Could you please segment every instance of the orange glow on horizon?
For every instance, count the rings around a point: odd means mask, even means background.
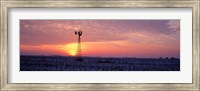
[[[167,54],[171,52],[168,50],[176,50],[176,48],[171,47],[167,45],[157,45],[157,46],[149,44],[148,45],[144,44],[131,43],[122,41],[111,41],[109,42],[82,42],[81,45],[81,52],[82,56],[108,56],[112,57],[112,55],[127,57],[133,56],[131,57],[133,57],[144,54],[147,55],[153,56],[152,53],[156,53],[158,55],[161,53],[165,53]],[[54,52],[53,53],[55,54],[48,54],[51,55],[75,56],[77,55],[77,43],[73,42],[75,43],[71,43],[63,45],[43,45],[35,46],[21,45],[20,48],[21,51],[25,50],[27,51],[31,51],[36,54],[37,54],[38,50],[41,53],[46,54]],[[126,46],[126,47],[123,46],[127,45]],[[114,45],[116,46],[113,46]]]

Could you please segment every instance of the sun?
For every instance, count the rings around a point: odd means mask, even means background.
[[[76,56],[77,52],[77,43],[71,43],[66,45],[65,44],[64,49],[67,53],[68,54],[71,56]]]
[[[77,52],[76,54],[76,50],[72,49],[68,51],[68,54],[72,56],[76,56]]]
[[[72,56],[77,56],[77,45],[78,47],[77,43],[71,43],[63,45],[61,49],[63,50],[61,51],[63,51],[69,55]],[[83,42],[82,44],[81,42],[81,50],[82,54],[81,52],[82,55],[84,51],[84,53],[88,51],[85,50],[89,50],[88,49],[87,45],[88,46],[87,44]]]

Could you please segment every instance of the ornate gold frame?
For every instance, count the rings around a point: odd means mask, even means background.
[[[0,0],[1,15],[0,22],[1,20],[0,27],[0,65],[0,90],[34,90],[70,90],[68,91],[75,90],[104,90],[102,91],[111,90],[174,90],[186,90],[199,91],[200,89],[200,61],[200,27],[199,29],[200,23],[200,0],[145,0],[111,0],[84,0],[86,1],[80,0]],[[187,7],[192,8],[193,20],[193,45],[192,43],[193,50],[192,48],[193,58],[192,62],[193,64],[193,79],[191,84],[181,83],[183,84],[174,84],[170,83],[162,84],[146,84],[148,83],[138,84],[134,83],[130,84],[107,84],[109,83],[103,84],[98,83],[94,84],[49,84],[51,83],[45,84],[18,84],[8,83],[8,68],[7,70],[8,64],[8,30],[7,32],[8,26],[8,19],[7,21],[8,15],[8,9],[11,8],[15,8],[18,7],[22,8],[29,7],[37,7],[46,8],[50,7],[55,8],[62,7],[100,7],[98,8],[105,7],[122,7],[120,8],[129,7],[140,7],[155,8],[159,7],[170,8],[175,8],[180,7],[178,8]]]

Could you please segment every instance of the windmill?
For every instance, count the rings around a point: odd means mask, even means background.
[[[75,30],[75,35],[79,36],[78,37],[77,50],[76,57],[76,61],[83,61],[81,57],[81,40],[80,36],[82,36],[82,31],[80,30],[76,31]]]

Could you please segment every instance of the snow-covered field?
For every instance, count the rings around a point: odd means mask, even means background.
[[[174,58],[124,58],[118,58],[106,57],[108,58],[102,57],[82,57],[83,61],[75,61],[76,58],[74,57],[54,56],[20,56],[20,71],[180,71],[180,59]]]

